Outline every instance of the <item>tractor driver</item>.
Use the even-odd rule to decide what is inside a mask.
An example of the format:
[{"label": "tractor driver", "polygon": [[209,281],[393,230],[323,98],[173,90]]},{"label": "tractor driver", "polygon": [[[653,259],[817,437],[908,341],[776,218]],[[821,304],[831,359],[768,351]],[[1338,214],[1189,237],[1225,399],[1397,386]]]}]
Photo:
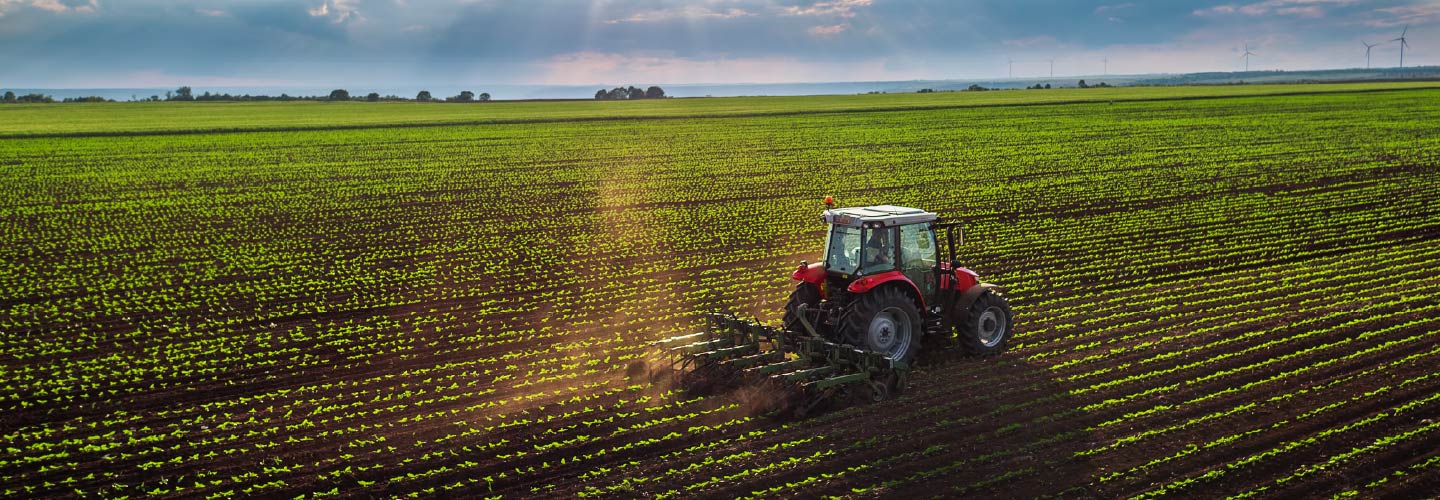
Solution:
[{"label": "tractor driver", "polygon": [[889,240],[889,236],[890,230],[875,230],[870,232],[870,236],[864,249],[864,268],[883,268],[893,266],[893,249]]}]

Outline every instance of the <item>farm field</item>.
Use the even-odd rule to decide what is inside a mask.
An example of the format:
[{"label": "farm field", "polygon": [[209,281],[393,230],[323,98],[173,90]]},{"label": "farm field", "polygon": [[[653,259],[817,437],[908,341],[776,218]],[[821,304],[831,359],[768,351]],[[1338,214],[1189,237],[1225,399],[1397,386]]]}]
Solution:
[{"label": "farm field", "polygon": [[[1440,98],[1440,88],[1367,84],[993,93],[476,105],[321,105],[225,104],[199,115],[172,104],[0,106],[0,375],[0,497],[648,497],[1213,496],[1410,498],[1440,492]],[[777,323],[796,262],[819,258],[824,229],[816,220],[825,194],[848,206],[884,203],[920,207],[967,222],[962,262],[1005,289],[1017,321],[1010,351],[982,360],[938,348],[923,354],[908,393],[897,399],[785,422],[755,414],[748,391],[691,397],[654,373],[664,361],[648,342],[700,328],[695,311],[731,311]]]},{"label": "farm field", "polygon": [[75,105],[57,114],[53,107],[42,105],[7,106],[6,121],[0,124],[0,137],[43,137],[124,135],[237,131],[281,131],[323,128],[328,129],[555,122],[592,120],[762,116],[823,112],[894,111],[1039,104],[1155,100],[1198,99],[1244,96],[1369,92],[1405,89],[1440,88],[1440,82],[1414,81],[1355,84],[1253,85],[1206,87],[1179,87],[1056,89],[1038,92],[1010,91],[838,96],[752,97],[709,99],[674,99],[615,102],[580,100],[565,102],[497,102],[468,106],[450,104],[290,102],[248,103],[206,102],[172,103],[163,107],[136,102],[119,105]]}]

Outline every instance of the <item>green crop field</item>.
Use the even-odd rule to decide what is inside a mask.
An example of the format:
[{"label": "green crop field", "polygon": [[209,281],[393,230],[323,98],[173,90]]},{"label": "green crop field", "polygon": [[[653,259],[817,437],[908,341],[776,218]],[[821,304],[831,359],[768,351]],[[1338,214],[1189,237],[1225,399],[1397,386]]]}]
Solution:
[{"label": "green crop field", "polygon": [[[1411,497],[1440,491],[1440,91],[1438,84],[1416,83],[1062,90],[819,97],[688,99],[639,102],[0,105],[0,496],[11,498],[442,496],[478,497],[1099,496]],[[819,259],[825,228],[817,220],[825,194],[845,206],[892,204],[924,208],[967,224],[961,261],[1004,289],[1015,310],[1016,334],[1007,353],[984,359],[938,349],[923,355],[903,397],[792,421],[755,414],[744,391],[695,396],[650,373],[661,359],[652,341],[701,327],[696,311],[729,311],[778,322],[797,261]]]}]

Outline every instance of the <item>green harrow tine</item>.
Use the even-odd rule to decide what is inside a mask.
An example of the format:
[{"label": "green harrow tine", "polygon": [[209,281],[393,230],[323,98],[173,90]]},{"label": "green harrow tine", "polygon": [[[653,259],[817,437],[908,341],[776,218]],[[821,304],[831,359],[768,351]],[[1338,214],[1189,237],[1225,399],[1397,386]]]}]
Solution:
[{"label": "green harrow tine", "polygon": [[816,324],[808,320],[802,322],[803,331],[792,331],[773,327],[727,314],[707,313],[711,326],[708,330],[657,341],[675,356],[675,364],[680,372],[693,375],[687,383],[701,392],[745,382],[780,384],[792,395],[787,400],[790,409],[776,410],[783,413],[793,410],[796,415],[802,415],[837,394],[850,394],[850,389],[837,389],[845,386],[859,385],[875,392],[877,400],[886,396],[886,388],[877,386],[877,381],[886,381],[884,387],[904,386],[910,366],[881,354],[829,341],[821,336]]},{"label": "green harrow tine", "polygon": [[678,343],[680,342],[703,337],[707,337],[712,333],[708,332],[698,332],[696,333],[668,338],[657,341],[656,344],[667,344]]},{"label": "green harrow tine", "polygon": [[869,382],[871,378],[870,374],[866,372],[859,372],[850,374],[827,378],[805,383],[806,386],[812,386],[817,390],[823,390],[831,388],[854,383]]},{"label": "green harrow tine", "polygon": [[735,343],[729,339],[718,339],[694,343],[670,349],[673,351],[678,351],[688,355],[694,355],[722,348],[732,347]]},{"label": "green harrow tine", "polygon": [[720,349],[694,354],[695,356],[715,360],[720,360],[742,356],[756,352],[759,346],[752,344],[747,344],[738,346]]},{"label": "green harrow tine", "polygon": [[728,364],[737,368],[747,368],[760,363],[770,363],[783,361],[783,352],[772,351],[755,355],[742,357],[727,361]]},{"label": "green harrow tine", "polygon": [[751,372],[760,375],[769,375],[775,373],[801,369],[810,364],[808,360],[803,359],[794,360],[771,364],[748,369],[747,372]]},{"label": "green harrow tine", "polygon": [[796,382],[808,380],[827,375],[836,371],[838,368],[833,365],[827,365],[788,373],[775,376],[784,378],[789,381]]}]

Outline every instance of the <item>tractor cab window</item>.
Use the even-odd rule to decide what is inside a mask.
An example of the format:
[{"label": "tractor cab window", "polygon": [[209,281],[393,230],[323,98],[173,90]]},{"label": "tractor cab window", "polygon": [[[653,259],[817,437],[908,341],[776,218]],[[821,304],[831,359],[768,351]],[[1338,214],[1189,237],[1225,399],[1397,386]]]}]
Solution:
[{"label": "tractor cab window", "polygon": [[902,266],[904,270],[929,271],[934,269],[937,263],[938,250],[933,231],[925,224],[911,224],[900,228]]},{"label": "tractor cab window", "polygon": [[896,267],[897,235],[895,228],[871,228],[865,229],[843,226],[831,225],[829,240],[825,257],[826,267],[828,271],[844,274],[869,274],[891,270]]},{"label": "tractor cab window", "polygon": [[900,228],[901,271],[916,285],[922,296],[929,300],[937,290],[937,272],[938,248],[936,244],[934,232],[928,224],[911,224]]},{"label": "tractor cab window", "polygon": [[862,255],[862,268],[860,274],[871,274],[891,270],[895,268],[896,245],[895,228],[874,228],[864,231],[863,238],[865,242],[861,251]]},{"label": "tractor cab window", "polygon": [[860,251],[862,230],[858,228],[839,226],[831,224],[830,229],[829,242],[826,248],[825,262],[827,270],[843,274],[852,274],[856,272]]}]

